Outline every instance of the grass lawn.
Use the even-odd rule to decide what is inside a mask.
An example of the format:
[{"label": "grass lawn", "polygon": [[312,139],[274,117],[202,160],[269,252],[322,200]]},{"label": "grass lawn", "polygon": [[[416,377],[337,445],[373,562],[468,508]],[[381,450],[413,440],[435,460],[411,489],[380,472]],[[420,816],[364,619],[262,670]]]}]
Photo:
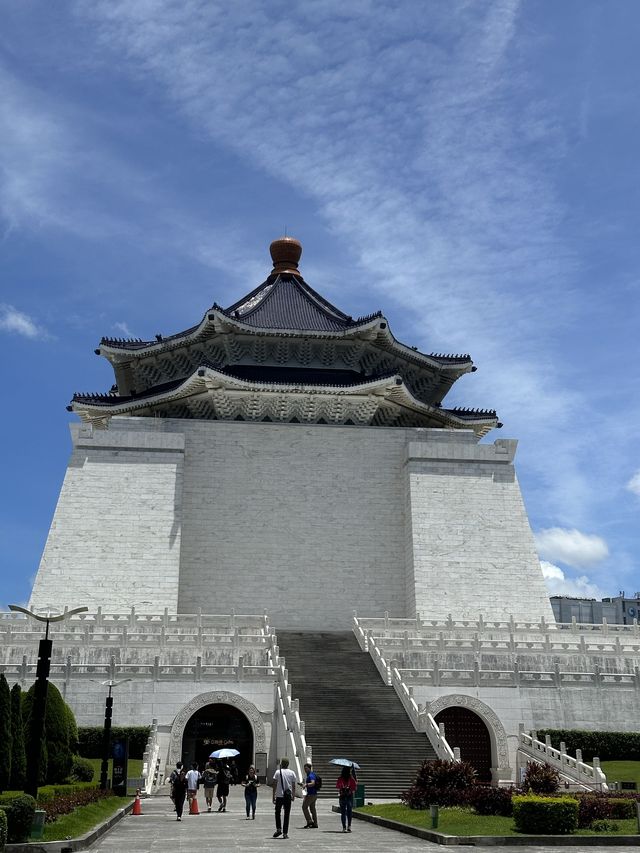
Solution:
[{"label": "grass lawn", "polygon": [[119,809],[127,805],[131,800],[114,796],[76,809],[72,813],[59,817],[55,822],[45,825],[43,840],[48,841],[61,840],[78,837],[89,831],[99,824],[106,820]]},{"label": "grass lawn", "polygon": [[[514,829],[513,818],[478,815],[467,809],[459,808],[441,808],[439,814],[439,823],[437,831],[450,835],[492,835],[503,836],[522,835]],[[381,804],[358,808],[356,811],[375,815],[425,829],[431,829],[430,811],[412,809],[400,804]],[[625,821],[616,821],[619,827],[618,832],[613,834],[629,835],[638,833],[636,820]],[[600,834],[587,829],[577,830],[576,835],[596,835]]]},{"label": "grass lawn", "polygon": [[[142,767],[143,763],[142,759],[128,759],[128,778],[140,777],[142,773]],[[87,759],[94,766],[94,774],[93,783],[98,783],[100,778],[101,759]],[[110,758],[108,768],[108,779],[111,780],[112,774],[112,760]]]},{"label": "grass lawn", "polygon": [[637,788],[640,792],[640,761],[604,761],[600,764],[609,781],[636,781]]}]

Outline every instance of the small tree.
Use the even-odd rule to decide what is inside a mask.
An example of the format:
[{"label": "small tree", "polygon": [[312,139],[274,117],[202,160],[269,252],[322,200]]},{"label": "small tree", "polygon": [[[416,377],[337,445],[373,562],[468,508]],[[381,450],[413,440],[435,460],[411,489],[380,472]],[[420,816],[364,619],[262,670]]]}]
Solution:
[{"label": "small tree", "polygon": [[11,775],[11,756],[12,748],[11,727],[11,696],[9,687],[4,672],[0,676],[0,793],[9,787]]},{"label": "small tree", "polygon": [[558,771],[546,762],[542,764],[535,762],[528,762],[522,784],[523,789],[539,795],[556,793],[559,788],[560,779]]},{"label": "small tree", "polygon": [[455,805],[464,801],[466,790],[475,783],[477,772],[470,763],[462,761],[447,761],[438,759],[431,761],[424,761],[418,770],[414,785],[400,795],[403,802],[413,808],[425,808],[431,804],[448,805]]},{"label": "small tree", "polygon": [[26,780],[26,761],[22,707],[22,693],[20,685],[16,683],[11,690],[11,723],[12,741],[11,774],[10,786],[12,790],[22,790]]},{"label": "small tree", "polygon": [[[40,768],[40,785],[43,778],[46,783],[51,784],[64,782],[70,773],[72,764],[72,755],[70,745],[70,737],[72,728],[76,731],[74,714],[64,701],[59,691],[53,684],[49,683],[48,688],[45,718],[44,747],[41,751]],[[27,730],[31,738],[30,726],[34,686],[26,693],[24,710],[28,725]],[[73,719],[73,727],[70,720]]]}]

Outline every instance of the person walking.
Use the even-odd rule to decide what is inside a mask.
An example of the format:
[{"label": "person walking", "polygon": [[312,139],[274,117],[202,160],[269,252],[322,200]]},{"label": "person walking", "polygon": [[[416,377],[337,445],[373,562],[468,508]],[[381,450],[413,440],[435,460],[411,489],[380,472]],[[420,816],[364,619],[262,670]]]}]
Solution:
[{"label": "person walking", "polygon": [[316,803],[318,792],[318,778],[312,768],[311,763],[305,763],[304,768],[306,776],[305,783],[305,795],[302,802],[302,808],[306,823],[305,828],[318,828],[317,814],[316,809]]},{"label": "person walking", "polygon": [[187,787],[187,798],[190,805],[192,800],[196,799],[200,778],[200,774],[198,770],[198,766],[196,762],[193,762],[190,770],[186,773]]},{"label": "person walking", "polygon": [[208,761],[201,778],[204,787],[204,791],[207,807],[207,811],[210,813],[212,809],[212,804],[217,778],[217,774],[212,762]]},{"label": "person walking", "polygon": [[259,787],[259,783],[255,768],[252,764],[248,769],[248,771],[241,783],[244,788],[246,811],[246,820],[255,819],[255,815],[257,800],[257,787]]},{"label": "person walking", "polygon": [[[172,800],[172,802],[174,798],[173,793],[173,784],[175,780],[181,773],[183,766],[183,762],[179,761],[169,777],[170,791],[169,795]],[[174,811],[175,809],[175,802],[174,804]]]},{"label": "person walking", "polygon": [[336,787],[338,791],[341,820],[343,833],[351,832],[352,815],[353,807],[353,797],[357,787],[356,780],[353,775],[351,767],[343,767],[340,775],[336,783]]},{"label": "person walking", "polygon": [[172,773],[172,796],[177,816],[177,821],[181,821],[183,812],[184,804],[187,793],[188,784],[185,771],[182,765]]},{"label": "person walking", "polygon": [[218,812],[226,812],[227,799],[229,792],[229,787],[231,775],[227,767],[223,761],[220,760],[217,775],[217,798],[219,805]]},{"label": "person walking", "polygon": [[[275,818],[276,830],[272,836],[276,838],[282,835],[284,839],[288,839],[289,820],[292,802],[295,798],[297,780],[294,772],[289,769],[289,758],[283,757],[280,762],[279,768],[274,775],[272,783],[273,791],[273,802],[275,806]],[[284,819],[281,823],[281,815],[284,810]]]}]

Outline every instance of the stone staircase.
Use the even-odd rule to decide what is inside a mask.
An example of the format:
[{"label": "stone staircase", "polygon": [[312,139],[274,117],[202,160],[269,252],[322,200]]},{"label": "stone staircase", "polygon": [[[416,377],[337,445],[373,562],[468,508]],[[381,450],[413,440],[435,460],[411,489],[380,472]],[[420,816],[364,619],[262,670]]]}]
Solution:
[{"label": "stone staircase", "polygon": [[392,687],[385,685],[369,655],[361,651],[352,633],[305,633],[280,631],[277,635],[280,655],[284,657],[293,699],[298,699],[300,716],[306,726],[306,740],[312,746],[314,768],[323,778],[322,796],[335,796],[335,783],[340,769],[328,763],[331,758],[344,757],[354,760],[362,766],[357,778],[365,785],[365,798],[395,798],[413,783],[419,764],[425,759],[435,759],[436,755],[426,735],[416,732]]}]

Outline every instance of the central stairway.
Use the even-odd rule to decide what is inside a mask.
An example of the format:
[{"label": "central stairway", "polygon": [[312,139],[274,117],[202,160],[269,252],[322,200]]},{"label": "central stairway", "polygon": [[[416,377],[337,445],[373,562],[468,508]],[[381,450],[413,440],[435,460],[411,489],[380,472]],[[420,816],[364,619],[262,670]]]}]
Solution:
[{"label": "central stairway", "polygon": [[323,778],[322,796],[335,796],[335,782],[339,774],[339,768],[328,763],[331,758],[344,757],[355,761],[362,766],[357,779],[365,785],[365,798],[395,798],[413,783],[418,767],[423,760],[437,758],[426,734],[416,732],[393,688],[384,684],[370,656],[362,651],[352,633],[307,633],[279,631],[277,635],[280,655],[284,657],[293,699],[299,699],[299,713],[306,726],[305,736],[313,751],[313,767]]}]

